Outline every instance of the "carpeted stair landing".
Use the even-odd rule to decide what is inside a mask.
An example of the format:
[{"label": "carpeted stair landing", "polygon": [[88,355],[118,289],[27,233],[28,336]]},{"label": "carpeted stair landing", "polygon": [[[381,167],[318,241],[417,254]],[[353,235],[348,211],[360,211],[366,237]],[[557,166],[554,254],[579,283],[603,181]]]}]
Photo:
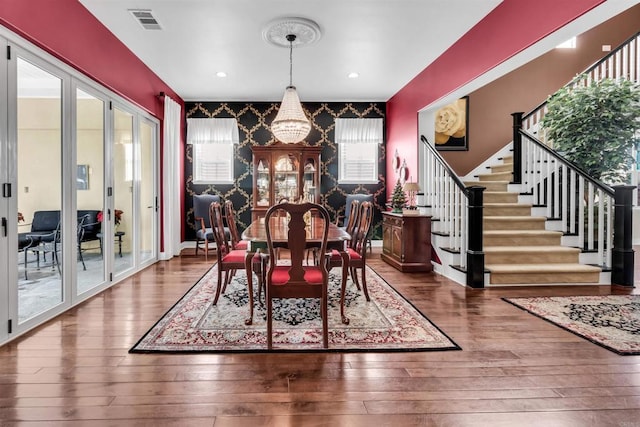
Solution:
[{"label": "carpeted stair landing", "polygon": [[525,284],[588,283],[599,283],[601,268],[579,263],[580,249],[562,246],[561,242],[562,232],[545,230],[546,218],[531,215],[532,204],[518,203],[518,193],[508,191],[508,185],[512,177],[512,157],[504,157],[503,164],[491,167],[491,172],[478,177],[479,181],[466,182],[465,185],[481,185],[486,187],[484,194],[484,238],[485,267],[490,273],[490,284],[499,285]]}]

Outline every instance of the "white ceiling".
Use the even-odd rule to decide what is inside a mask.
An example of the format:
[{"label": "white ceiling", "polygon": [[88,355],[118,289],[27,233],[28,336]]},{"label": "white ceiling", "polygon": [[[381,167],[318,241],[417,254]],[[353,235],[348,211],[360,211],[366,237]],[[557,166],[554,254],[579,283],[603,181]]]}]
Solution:
[{"label": "white ceiling", "polygon": [[[289,81],[289,51],[269,44],[262,39],[262,30],[274,19],[286,17],[301,17],[313,20],[321,27],[322,37],[316,44],[293,49],[293,81],[303,102],[334,101],[386,101],[501,2],[501,0],[79,0],[83,5],[184,100],[236,101],[279,101]],[[149,9],[161,25],[162,30],[144,30],[127,9]],[[350,72],[357,72],[361,76],[356,79],[347,78]],[[218,71],[227,72],[226,78],[215,77]]]}]

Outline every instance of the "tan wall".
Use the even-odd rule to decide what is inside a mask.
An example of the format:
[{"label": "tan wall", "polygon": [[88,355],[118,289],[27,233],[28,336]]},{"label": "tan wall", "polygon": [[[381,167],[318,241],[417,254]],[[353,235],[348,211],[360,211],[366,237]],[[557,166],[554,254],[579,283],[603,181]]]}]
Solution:
[{"label": "tan wall", "polygon": [[[30,98],[21,98],[18,104],[18,211],[22,213],[26,222],[30,222],[36,210],[59,210],[61,205],[61,157],[62,147],[60,127],[60,101],[56,99]],[[83,104],[84,100],[79,100],[78,135],[78,164],[89,164],[89,189],[77,191],[78,209],[102,209],[103,176],[102,145],[103,132],[94,121],[87,119],[93,109]]]},{"label": "tan wall", "polygon": [[551,94],[571,80],[576,74],[583,71],[606,54],[602,49],[602,45],[611,45],[613,49],[640,30],[640,5],[637,5],[614,18],[577,37],[577,49],[555,49],[519,68],[499,79],[469,94],[469,152],[442,152],[444,158],[459,175],[465,175],[512,140],[512,120],[511,113],[521,111],[527,113],[540,104]]}]

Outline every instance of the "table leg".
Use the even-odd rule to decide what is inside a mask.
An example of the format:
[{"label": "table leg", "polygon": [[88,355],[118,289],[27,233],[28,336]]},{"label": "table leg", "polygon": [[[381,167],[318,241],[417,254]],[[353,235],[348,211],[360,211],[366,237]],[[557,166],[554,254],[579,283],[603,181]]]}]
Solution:
[{"label": "table leg", "polygon": [[245,325],[251,325],[253,320],[254,303],[253,298],[253,276],[252,265],[253,261],[254,253],[247,250],[245,258],[245,268],[247,276],[247,281],[249,304],[249,317],[245,321]]},{"label": "table leg", "polygon": [[342,259],[342,281],[341,290],[340,307],[341,319],[343,324],[349,324],[350,320],[344,313],[344,305],[346,290],[346,284],[348,275],[349,257],[348,252],[344,251],[339,251]]}]

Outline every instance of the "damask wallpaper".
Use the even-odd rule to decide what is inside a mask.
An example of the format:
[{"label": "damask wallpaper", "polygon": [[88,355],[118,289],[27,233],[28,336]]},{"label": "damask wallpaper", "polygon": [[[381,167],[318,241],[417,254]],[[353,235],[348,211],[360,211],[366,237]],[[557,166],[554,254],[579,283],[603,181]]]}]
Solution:
[{"label": "damask wallpaper", "polygon": [[[269,125],[275,117],[280,103],[204,102],[185,102],[186,118],[236,118],[239,128],[239,143],[236,149],[234,171],[236,179],[234,184],[226,185],[202,185],[193,183],[192,146],[186,144],[185,167],[186,184],[185,209],[187,213],[186,240],[195,240],[192,195],[197,194],[218,194],[225,200],[232,200],[238,216],[238,229],[243,230],[251,223],[252,173],[252,146],[272,144],[276,142],[269,129]],[[321,202],[328,210],[333,219],[344,213],[346,195],[352,193],[374,194],[375,213],[373,227],[373,239],[381,239],[381,210],[385,210],[386,196],[385,143],[380,147],[378,165],[379,181],[378,185],[362,184],[338,184],[338,148],[334,141],[335,118],[385,118],[385,103],[363,102],[361,103],[304,103],[303,107],[312,124],[312,129],[305,141],[309,145],[323,147],[321,158]]]}]

